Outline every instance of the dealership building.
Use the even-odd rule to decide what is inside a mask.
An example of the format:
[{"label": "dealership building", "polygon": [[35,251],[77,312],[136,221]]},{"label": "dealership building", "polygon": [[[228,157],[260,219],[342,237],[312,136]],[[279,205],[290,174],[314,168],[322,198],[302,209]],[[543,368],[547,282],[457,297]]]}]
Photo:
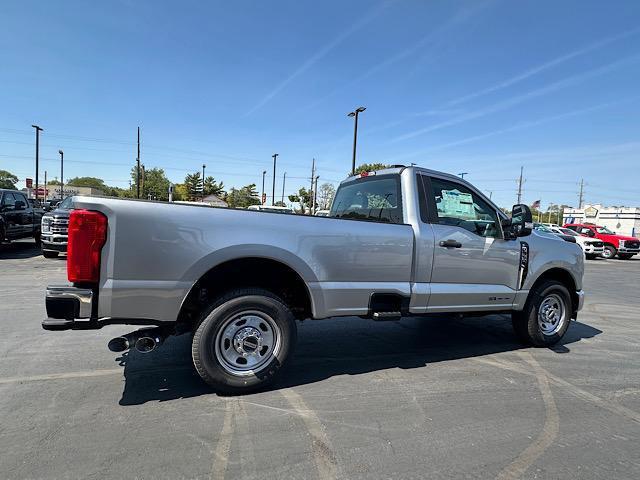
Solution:
[{"label": "dealership building", "polygon": [[[71,186],[64,185],[64,197],[77,195],[90,196],[103,196],[104,192],[99,189],[91,187]],[[41,184],[38,190],[38,197],[41,199],[45,198],[48,199],[60,199],[60,193],[61,185],[56,185],[48,184],[46,190]],[[31,188],[26,188],[21,191],[26,192],[29,198],[35,198],[35,189]]]},{"label": "dealership building", "polygon": [[584,208],[574,209],[569,208],[564,210],[563,217],[563,223],[591,223],[609,228],[619,234],[638,237],[640,238],[640,207],[607,207],[597,204],[595,205],[586,205]]}]

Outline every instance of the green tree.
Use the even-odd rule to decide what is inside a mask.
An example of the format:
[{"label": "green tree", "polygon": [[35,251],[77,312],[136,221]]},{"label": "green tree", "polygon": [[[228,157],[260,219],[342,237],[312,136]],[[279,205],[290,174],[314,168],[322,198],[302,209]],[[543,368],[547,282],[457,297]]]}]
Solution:
[{"label": "green tree", "polygon": [[102,190],[103,192],[109,188],[102,179],[95,177],[74,177],[67,181],[67,186],[88,187]]},{"label": "green tree", "polygon": [[48,185],[56,185],[56,186],[61,184],[61,182],[59,180],[55,179],[51,180],[48,180]]},{"label": "green tree", "polygon": [[[141,186],[140,197],[145,199],[150,198],[164,201],[168,201],[168,190],[170,182],[162,168],[155,167],[151,169],[141,169]],[[136,184],[137,178],[137,167],[133,167],[131,171],[132,185],[131,194],[133,195],[137,194],[137,188]],[[128,194],[123,191],[121,193],[122,196],[127,196]]]},{"label": "green tree", "polygon": [[251,205],[257,205],[261,204],[255,184],[250,184],[239,189],[233,188],[227,193],[224,199],[231,208],[246,208]]},{"label": "green tree", "polygon": [[221,196],[224,194],[224,186],[223,182],[217,183],[213,176],[208,176],[204,181],[204,196],[212,195]]},{"label": "green tree", "polygon": [[176,201],[185,201],[189,199],[189,193],[187,187],[184,183],[180,183],[182,184],[175,184],[174,187],[173,200]]},{"label": "green tree", "polygon": [[4,170],[0,170],[0,188],[11,189],[16,189],[16,185],[14,185],[18,182],[19,178],[8,171]]},{"label": "green tree", "polygon": [[188,200],[194,200],[202,195],[202,179],[199,171],[194,173],[186,175],[184,182],[188,195]]},{"label": "green tree", "polygon": [[375,163],[369,164],[365,163],[360,165],[356,168],[355,173],[356,175],[361,173],[364,172],[370,172],[387,168],[391,167],[390,166],[390,165],[379,163]]},{"label": "green tree", "polygon": [[298,203],[300,207],[299,212],[303,214],[310,210],[312,205],[312,198],[309,191],[308,191],[303,187],[299,189],[298,194],[293,194],[288,196],[289,201],[296,203]]}]

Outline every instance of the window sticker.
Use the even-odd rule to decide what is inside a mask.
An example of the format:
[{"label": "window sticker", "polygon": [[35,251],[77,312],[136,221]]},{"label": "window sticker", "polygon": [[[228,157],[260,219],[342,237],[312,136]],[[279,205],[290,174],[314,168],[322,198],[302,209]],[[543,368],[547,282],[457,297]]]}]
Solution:
[{"label": "window sticker", "polygon": [[440,216],[459,218],[470,220],[478,220],[474,207],[472,195],[469,193],[463,193],[456,189],[452,190],[441,190],[442,197],[437,204],[437,209]]}]

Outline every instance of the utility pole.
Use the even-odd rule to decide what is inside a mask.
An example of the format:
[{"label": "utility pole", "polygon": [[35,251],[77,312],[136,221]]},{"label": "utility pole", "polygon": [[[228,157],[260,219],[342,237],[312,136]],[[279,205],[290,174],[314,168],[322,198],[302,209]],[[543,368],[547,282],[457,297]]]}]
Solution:
[{"label": "utility pole", "polygon": [[36,132],[36,149],[35,160],[36,164],[35,179],[35,201],[37,204],[38,196],[38,190],[39,168],[39,138],[40,132],[44,130],[37,125],[32,125]]},{"label": "utility pole", "polygon": [[314,190],[314,186],[315,168],[315,158],[313,158],[312,161],[312,167],[310,181],[310,187],[309,194],[310,200],[312,199]]},{"label": "utility pole", "polygon": [[202,166],[202,198],[204,201],[205,193],[205,170],[206,166],[204,163]]},{"label": "utility pole", "polygon": [[523,177],[523,167],[521,166],[520,176],[519,178],[518,185],[517,200],[517,204],[520,204],[521,202],[522,191]]},{"label": "utility pole", "polygon": [[47,192],[48,194],[47,187],[47,172],[45,169],[44,184],[44,200],[46,203],[47,199]]},{"label": "utility pole", "polygon": [[583,204],[583,193],[584,181],[585,180],[581,179],[580,186],[579,199],[579,203],[578,208],[582,208]]},{"label": "utility pole", "polygon": [[63,172],[63,161],[64,155],[63,150],[59,150],[59,152],[61,160],[61,181],[60,179],[61,186],[60,184],[61,189],[61,193],[60,197],[61,201],[64,197],[63,196],[64,181]]},{"label": "utility pole", "polygon": [[358,117],[359,113],[361,113],[366,110],[366,107],[360,107],[353,111],[348,114],[349,117],[354,117],[355,122],[354,123],[354,138],[353,143],[352,164],[351,175],[355,174],[356,153],[357,137],[358,121]]},{"label": "utility pole", "polygon": [[272,155],[273,159],[273,175],[272,196],[272,206],[275,206],[275,192],[276,172],[276,164],[277,156],[280,155],[276,153]]},{"label": "utility pole", "polygon": [[490,191],[489,192],[490,195],[489,198],[492,199],[492,193],[494,192]]},{"label": "utility pole", "polygon": [[137,178],[136,182],[137,192],[137,197],[139,200],[140,196],[141,170],[140,159],[140,127],[138,127],[137,130],[137,155],[136,159],[137,165]]},{"label": "utility pole", "polygon": [[144,164],[141,164],[141,173],[140,178],[142,191],[144,191],[145,172],[145,168]]},{"label": "utility pole", "polygon": [[265,180],[266,170],[263,170],[262,175],[262,189],[261,204],[264,205],[266,200],[265,197]]},{"label": "utility pole", "polygon": [[312,206],[311,215],[315,215],[316,205],[317,188],[319,176],[316,176],[314,182],[315,180],[315,187],[313,190]]},{"label": "utility pole", "polygon": [[286,205],[284,203],[285,188],[286,178],[286,172],[284,172],[283,179],[282,192],[281,203],[283,204],[282,206]]},{"label": "utility pole", "polygon": [[464,178],[464,177],[467,173],[468,175],[468,172],[462,172],[458,174],[463,180]]}]

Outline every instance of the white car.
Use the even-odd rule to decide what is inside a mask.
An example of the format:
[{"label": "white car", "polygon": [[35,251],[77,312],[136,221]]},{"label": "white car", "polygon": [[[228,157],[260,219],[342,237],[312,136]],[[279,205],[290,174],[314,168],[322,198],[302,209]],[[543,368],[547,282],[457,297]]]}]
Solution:
[{"label": "white car", "polygon": [[604,248],[604,244],[602,241],[581,235],[571,229],[560,227],[548,227],[552,232],[559,234],[570,235],[575,237],[576,243],[580,245],[584,252],[587,259],[593,259],[599,256],[603,256]]}]

